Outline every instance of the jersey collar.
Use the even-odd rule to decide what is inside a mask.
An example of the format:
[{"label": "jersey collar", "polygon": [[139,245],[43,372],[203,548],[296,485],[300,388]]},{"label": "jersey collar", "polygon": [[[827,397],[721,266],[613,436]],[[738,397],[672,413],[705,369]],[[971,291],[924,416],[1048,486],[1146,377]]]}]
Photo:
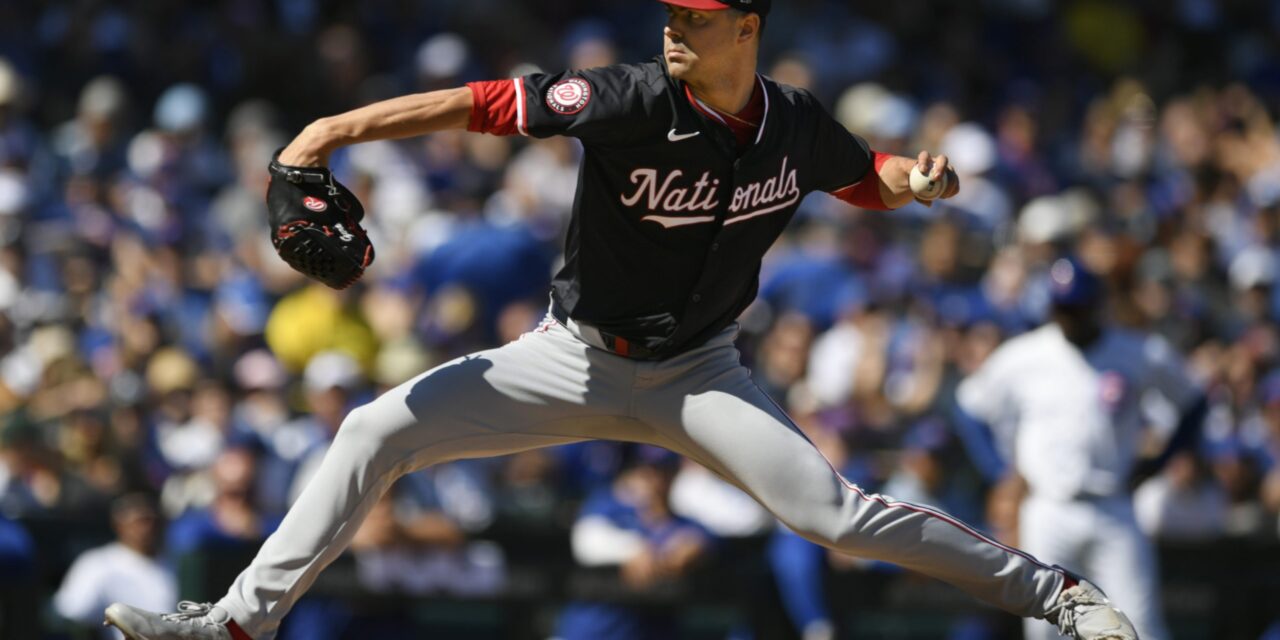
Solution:
[{"label": "jersey collar", "polygon": [[756,137],[755,144],[759,144],[763,140],[764,136],[765,130],[769,123],[770,107],[769,85],[763,75],[756,73],[756,79],[762,91],[764,102],[764,108],[759,129]]},{"label": "jersey collar", "polygon": [[[672,108],[672,128],[679,133],[698,131],[709,132],[704,126],[705,118],[685,99],[684,84],[672,77],[662,56],[656,56],[669,85],[668,95]],[[775,98],[771,97],[774,82],[757,72],[756,80],[761,87],[764,95],[764,112],[753,148],[764,139],[765,132],[771,123],[771,101]],[[729,140],[728,149],[733,150],[732,135],[725,128],[725,134]],[[716,126],[715,130],[724,129]]]}]

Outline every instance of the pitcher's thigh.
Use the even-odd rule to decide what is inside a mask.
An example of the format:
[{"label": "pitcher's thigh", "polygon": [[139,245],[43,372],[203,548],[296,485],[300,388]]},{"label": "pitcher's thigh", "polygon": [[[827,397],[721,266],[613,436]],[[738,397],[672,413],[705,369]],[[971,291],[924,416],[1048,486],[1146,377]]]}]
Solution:
[{"label": "pitcher's thigh", "polygon": [[828,462],[782,411],[746,377],[744,373],[739,381],[680,397],[665,415],[652,419],[664,442],[658,442],[700,463],[742,488],[787,525],[805,537],[831,539],[838,535],[840,524],[839,514],[849,489]]},{"label": "pitcher's thigh", "polygon": [[603,370],[572,350],[573,345],[542,334],[531,334],[509,345],[449,361],[400,385],[352,413],[340,429],[338,438],[355,447],[370,447],[387,455],[399,456],[400,461],[413,460],[414,467],[450,459],[496,455],[593,438],[619,437],[637,428],[633,420],[620,418],[623,405],[615,372]]}]

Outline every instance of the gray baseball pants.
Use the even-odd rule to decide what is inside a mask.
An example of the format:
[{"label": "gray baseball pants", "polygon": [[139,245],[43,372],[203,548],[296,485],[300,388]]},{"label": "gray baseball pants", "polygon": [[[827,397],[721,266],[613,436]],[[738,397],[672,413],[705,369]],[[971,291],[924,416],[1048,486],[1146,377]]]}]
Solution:
[{"label": "gray baseball pants", "polygon": [[249,636],[272,639],[282,619],[325,567],[342,553],[372,506],[397,478],[420,468],[453,460],[500,455],[597,438],[655,444],[693,459],[744,489],[798,534],[826,547],[855,556],[891,562],[951,583],[983,601],[1020,616],[1039,617],[1056,601],[1064,575],[1024,553],[998,544],[939,511],[868,493],[844,480],[786,416],[751,380],[734,345],[736,326],[725,330],[702,346],[660,362],[630,360],[589,345],[589,328],[549,321],[506,346],[454,360],[414,378],[349,413],[316,474],[281,523],[218,605],[226,609]]}]

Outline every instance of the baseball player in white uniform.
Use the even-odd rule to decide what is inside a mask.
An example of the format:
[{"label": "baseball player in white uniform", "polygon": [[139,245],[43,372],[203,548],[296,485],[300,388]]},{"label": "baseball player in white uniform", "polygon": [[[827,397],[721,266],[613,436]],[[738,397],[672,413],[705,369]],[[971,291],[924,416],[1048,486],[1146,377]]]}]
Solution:
[{"label": "baseball player in white uniform", "polygon": [[[566,264],[552,282],[552,307],[544,324],[510,344],[446,363],[382,395],[348,415],[318,471],[259,554],[217,604],[180,603],[178,613],[156,614],[118,603],[106,610],[107,621],[134,638],[147,640],[268,639],[321,570],[344,551],[365,515],[397,477],[432,464],[602,438],[656,444],[693,459],[746,491],[798,534],[837,551],[892,562],[935,577],[1018,616],[1047,619],[1075,638],[1135,638],[1131,625],[1093,584],[988,538],[944,513],[867,492],[841,478],[787,416],[753,383],[734,345],[737,315],[755,298],[760,262],[808,192],[821,190],[870,208],[893,209],[920,197],[952,197],[960,186],[944,157],[902,158],[877,153],[835,121],[806,91],[779,84],[756,73],[758,44],[770,0],[668,0],[663,55],[650,62],[494,81],[389,100],[319,121],[278,154],[289,181],[339,191],[322,167],[333,149],[355,143],[459,128],[500,135],[576,136],[585,150],[566,248]],[[918,166],[929,186],[913,190],[909,175]],[[323,209],[325,191],[314,191],[304,202]]]},{"label": "baseball player in white uniform", "polygon": [[[994,432],[996,447],[1024,481],[1028,491],[1019,515],[1019,545],[1039,557],[1091,575],[1130,616],[1145,640],[1164,640],[1169,637],[1160,606],[1156,561],[1152,545],[1136,524],[1130,489],[1135,475],[1150,474],[1193,434],[1203,416],[1203,396],[1186,374],[1178,356],[1162,338],[1103,326],[1103,283],[1073,259],[1063,258],[1050,267],[1052,322],[1003,343],[957,390],[959,408],[970,418],[983,422]],[[1175,408],[1181,418],[1163,455],[1138,469],[1139,446],[1146,426],[1152,424],[1151,407]],[[1029,640],[1054,637],[1052,631],[1028,623],[1024,632]]]}]

